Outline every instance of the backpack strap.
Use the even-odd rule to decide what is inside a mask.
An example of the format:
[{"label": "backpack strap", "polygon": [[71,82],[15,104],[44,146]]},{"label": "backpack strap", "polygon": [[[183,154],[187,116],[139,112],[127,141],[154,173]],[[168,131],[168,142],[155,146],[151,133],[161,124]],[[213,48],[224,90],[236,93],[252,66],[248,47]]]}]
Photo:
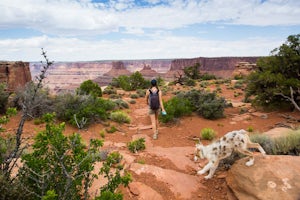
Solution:
[{"label": "backpack strap", "polygon": [[[153,94],[152,90],[150,88],[149,90],[150,94]],[[156,93],[158,94],[159,93],[159,89],[157,89]]]}]

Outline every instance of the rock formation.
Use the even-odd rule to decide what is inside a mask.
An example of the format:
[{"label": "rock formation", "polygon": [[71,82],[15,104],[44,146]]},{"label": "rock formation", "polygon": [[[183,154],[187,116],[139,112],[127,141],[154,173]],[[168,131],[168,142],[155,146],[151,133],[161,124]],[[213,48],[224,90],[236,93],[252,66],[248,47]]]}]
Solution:
[{"label": "rock formation", "polygon": [[300,198],[300,156],[273,156],[269,155],[265,158],[258,156],[255,157],[255,164],[250,167],[246,166],[245,163],[247,158],[242,159],[238,161],[232,166],[226,179],[228,185],[238,199],[256,200],[258,199],[263,200],[276,199],[295,200]]},{"label": "rock formation", "polygon": [[[207,72],[215,75],[218,77],[228,78],[232,76],[232,74],[235,69],[237,64],[241,62],[255,63],[258,57],[224,57],[210,58],[198,57],[200,58],[182,59],[165,59],[143,60],[106,61],[80,62],[61,62],[53,64],[48,71],[47,77],[45,81],[46,85],[51,91],[55,93],[63,91],[71,91],[77,88],[84,81],[89,79],[97,82],[100,86],[104,86],[110,83],[113,77],[117,77],[121,75],[129,75],[137,71],[141,72],[145,78],[149,79],[153,77],[161,77],[168,81],[174,80],[174,74],[180,72],[183,74],[182,69],[188,66],[192,66],[196,63],[201,63],[200,72],[202,73]],[[30,65],[32,76],[37,75],[41,66],[41,63],[32,63]]]},{"label": "rock formation", "polygon": [[19,87],[20,87],[24,86],[27,82],[31,81],[31,74],[28,62],[14,62],[0,61],[0,83],[6,83],[9,91],[14,91]]},{"label": "rock formation", "polygon": [[232,74],[233,77],[240,76],[238,77],[248,76],[254,69],[255,71],[256,65],[256,63],[242,62],[240,62],[235,65],[235,68]]}]

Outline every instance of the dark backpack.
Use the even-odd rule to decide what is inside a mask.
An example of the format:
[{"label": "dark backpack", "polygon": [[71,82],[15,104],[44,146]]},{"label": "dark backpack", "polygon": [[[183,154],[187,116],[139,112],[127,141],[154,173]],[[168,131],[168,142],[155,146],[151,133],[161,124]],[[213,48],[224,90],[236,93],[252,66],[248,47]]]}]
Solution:
[{"label": "dark backpack", "polygon": [[159,90],[155,91],[157,92],[153,92],[151,91],[153,90],[149,89],[150,94],[149,97],[150,108],[153,110],[155,110],[159,109],[160,105],[159,98]]}]

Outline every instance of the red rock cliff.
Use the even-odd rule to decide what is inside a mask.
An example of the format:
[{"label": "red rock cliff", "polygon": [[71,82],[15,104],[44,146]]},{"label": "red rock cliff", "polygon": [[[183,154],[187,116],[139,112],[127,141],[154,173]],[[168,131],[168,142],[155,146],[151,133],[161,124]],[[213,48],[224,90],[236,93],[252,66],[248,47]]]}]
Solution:
[{"label": "red rock cliff", "polygon": [[8,86],[9,91],[15,91],[18,87],[22,87],[23,86],[28,82],[32,80],[29,66],[29,62],[12,62],[0,61],[0,83],[6,83]]}]

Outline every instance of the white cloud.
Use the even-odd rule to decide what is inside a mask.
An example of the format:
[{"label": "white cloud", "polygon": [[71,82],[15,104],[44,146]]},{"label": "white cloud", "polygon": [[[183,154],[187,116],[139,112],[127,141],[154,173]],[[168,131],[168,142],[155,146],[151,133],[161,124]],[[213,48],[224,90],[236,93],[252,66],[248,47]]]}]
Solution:
[{"label": "white cloud", "polygon": [[204,40],[192,37],[184,37],[165,36],[150,40],[126,39],[114,42],[105,40],[99,41],[86,41],[74,38],[52,38],[45,36],[35,38],[14,40],[0,40],[0,58],[3,60],[14,60],[17,56],[20,60],[27,61],[38,61],[42,59],[40,55],[42,46],[48,52],[47,54],[51,60],[58,61],[77,61],[100,60],[136,59],[157,58],[187,58],[203,56],[211,57],[224,56],[266,56],[273,48],[277,47],[284,42],[285,38],[281,39],[271,38],[266,39],[260,38],[255,38],[242,40],[232,41]]},{"label": "white cloud", "polygon": [[142,29],[147,28],[170,29],[183,27],[197,23],[201,23],[216,22],[234,24],[266,26],[271,25],[300,25],[300,1],[292,0],[268,0],[263,3],[259,0],[215,0],[203,1],[191,0],[187,1],[181,0],[177,0],[161,1],[169,3],[159,4],[159,0],[147,0],[156,6],[140,7],[134,4],[134,0],[118,0],[110,1],[106,4],[102,3],[93,3],[87,0],[76,1],[70,0],[54,0],[50,1],[44,0],[1,0],[0,5],[0,28],[14,27],[17,28],[30,28],[40,31],[45,34],[54,34],[62,36],[71,35],[94,35],[118,31],[121,26],[130,29]]}]

